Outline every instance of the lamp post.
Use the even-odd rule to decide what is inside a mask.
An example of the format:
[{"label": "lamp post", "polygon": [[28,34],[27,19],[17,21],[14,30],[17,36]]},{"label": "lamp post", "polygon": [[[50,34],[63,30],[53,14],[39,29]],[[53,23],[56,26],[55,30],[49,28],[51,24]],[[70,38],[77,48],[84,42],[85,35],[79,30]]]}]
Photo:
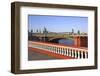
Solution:
[{"label": "lamp post", "polygon": [[48,32],[46,28],[44,26],[44,32],[43,30],[44,38],[44,43],[46,40],[47,34]]}]

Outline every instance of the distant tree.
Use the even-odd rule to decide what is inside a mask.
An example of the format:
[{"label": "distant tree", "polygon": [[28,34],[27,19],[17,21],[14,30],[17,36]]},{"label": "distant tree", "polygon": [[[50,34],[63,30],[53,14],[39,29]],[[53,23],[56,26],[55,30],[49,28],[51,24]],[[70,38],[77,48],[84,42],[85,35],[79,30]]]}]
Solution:
[{"label": "distant tree", "polygon": [[80,30],[79,31],[78,29],[77,34],[80,35]]},{"label": "distant tree", "polygon": [[46,28],[44,27],[43,33],[45,37],[47,36],[48,32]]},{"label": "distant tree", "polygon": [[33,33],[33,30],[31,28],[31,33]]},{"label": "distant tree", "polygon": [[47,29],[44,27],[43,33],[48,33]]},{"label": "distant tree", "polygon": [[72,35],[74,33],[74,29],[72,27]]},{"label": "distant tree", "polygon": [[30,38],[28,39],[32,40],[32,38],[33,30],[31,28],[30,34]]},{"label": "distant tree", "polygon": [[43,32],[46,32],[47,28],[46,30],[45,26]]},{"label": "distant tree", "polygon": [[28,33],[31,33],[29,31],[28,29]]},{"label": "distant tree", "polygon": [[38,33],[39,32],[37,28],[36,33]]}]

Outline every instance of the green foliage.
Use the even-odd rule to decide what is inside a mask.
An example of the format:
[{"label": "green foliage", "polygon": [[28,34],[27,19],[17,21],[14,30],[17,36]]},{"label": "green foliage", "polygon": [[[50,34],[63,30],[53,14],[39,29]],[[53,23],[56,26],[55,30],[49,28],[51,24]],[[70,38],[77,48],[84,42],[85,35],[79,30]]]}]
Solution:
[{"label": "green foliage", "polygon": [[79,31],[78,29],[77,34],[80,35],[80,30]]}]

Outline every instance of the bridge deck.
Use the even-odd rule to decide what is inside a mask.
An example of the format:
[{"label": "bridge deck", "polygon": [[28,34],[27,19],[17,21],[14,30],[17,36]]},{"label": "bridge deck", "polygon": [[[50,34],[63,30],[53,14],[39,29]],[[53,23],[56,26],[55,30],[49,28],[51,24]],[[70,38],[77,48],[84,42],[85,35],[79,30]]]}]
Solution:
[{"label": "bridge deck", "polygon": [[29,46],[28,51],[28,59],[29,61],[36,60],[52,60],[57,59],[57,58],[49,56],[49,55],[42,53],[38,52],[36,49],[32,48],[32,50]]},{"label": "bridge deck", "polygon": [[[30,47],[29,46],[28,51],[32,53],[32,50],[35,54],[36,53],[40,54],[36,56],[37,55],[31,55],[31,59],[30,57],[29,55],[29,60],[43,60],[56,59],[76,59],[71,57],[70,57],[62,55],[61,55],[54,53],[44,50]],[[41,55],[42,55],[42,56],[41,57]],[[37,58],[37,56],[38,56],[38,57]]]}]

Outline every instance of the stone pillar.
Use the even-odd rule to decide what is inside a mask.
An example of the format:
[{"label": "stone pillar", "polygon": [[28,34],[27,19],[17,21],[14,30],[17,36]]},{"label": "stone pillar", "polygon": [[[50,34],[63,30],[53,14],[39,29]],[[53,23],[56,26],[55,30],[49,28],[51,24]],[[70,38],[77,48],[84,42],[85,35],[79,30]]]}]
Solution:
[{"label": "stone pillar", "polygon": [[75,36],[73,37],[74,41],[74,46],[77,47],[88,47],[88,37],[86,36],[81,37],[83,36]]},{"label": "stone pillar", "polygon": [[74,39],[74,46],[76,47],[80,47],[80,37],[79,36],[75,36]]},{"label": "stone pillar", "polygon": [[88,47],[88,37],[86,36],[84,37],[80,37],[80,43],[81,47]]}]

